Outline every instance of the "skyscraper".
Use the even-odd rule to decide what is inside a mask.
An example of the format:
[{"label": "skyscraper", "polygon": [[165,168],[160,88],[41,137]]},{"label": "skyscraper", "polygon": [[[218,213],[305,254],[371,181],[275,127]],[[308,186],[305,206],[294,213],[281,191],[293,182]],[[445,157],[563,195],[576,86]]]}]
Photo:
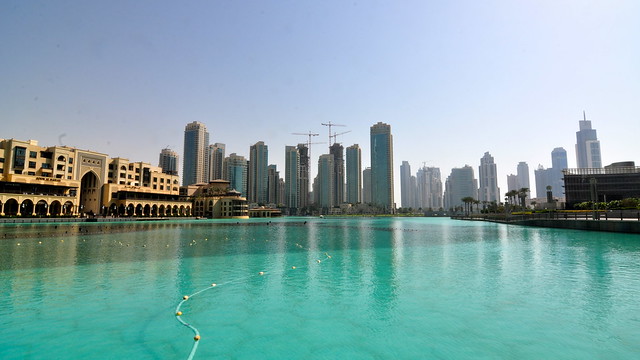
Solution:
[{"label": "skyscraper", "polygon": [[576,134],[577,141],[576,144],[576,155],[578,168],[602,168],[602,164],[600,148],[600,144],[597,138],[597,134],[595,129],[592,129],[591,121],[586,119],[586,113],[583,111],[584,120],[579,121],[579,130]]},{"label": "skyscraper", "polygon": [[224,164],[223,179],[230,181],[230,187],[241,193],[242,197],[247,197],[247,181],[248,165],[245,157],[233,153],[229,155],[229,157],[225,158]]},{"label": "skyscraper", "polygon": [[223,178],[223,166],[225,155],[225,144],[220,143],[216,143],[208,146],[208,157],[207,155],[209,165],[208,166],[209,171],[208,176],[208,180],[215,180]]},{"label": "skyscraper", "polygon": [[559,198],[563,198],[565,195],[563,170],[568,168],[567,153],[565,149],[561,147],[557,147],[559,148],[554,148],[551,154],[552,160],[552,169],[550,175],[550,184],[552,187],[552,192],[553,196]]},{"label": "skyscraper", "polygon": [[487,201],[489,202],[494,201],[499,202],[500,196],[500,191],[497,182],[497,168],[493,157],[486,151],[484,155],[480,160],[479,173],[479,178],[480,186],[478,196],[480,201]]},{"label": "skyscraper", "polygon": [[263,141],[260,141],[250,147],[250,153],[248,178],[248,199],[249,203],[267,204],[268,200],[268,148]]},{"label": "skyscraper", "polygon": [[185,186],[199,183],[206,182],[207,178],[207,148],[209,144],[209,134],[204,124],[196,121],[187,124],[185,128],[184,139],[183,164],[183,170],[182,185]]},{"label": "skyscraper", "polygon": [[372,193],[371,178],[371,169],[372,168],[368,167],[363,170],[362,175],[363,184],[362,197],[362,201],[364,204],[368,204],[372,202],[372,198],[371,191]]},{"label": "skyscraper", "polygon": [[358,144],[355,144],[346,148],[346,181],[347,203],[353,204],[362,203],[362,175],[361,154],[361,150]]},{"label": "skyscraper", "polygon": [[309,206],[310,196],[310,192],[309,188],[310,182],[310,166],[309,149],[306,144],[301,143],[297,145],[299,156],[300,161],[299,172],[299,190],[298,194],[299,198],[299,209],[305,209]]},{"label": "skyscraper", "polygon": [[391,132],[390,125],[380,122],[372,126],[370,130],[371,154],[371,199],[374,204],[385,208],[387,212],[393,212],[395,207],[394,198],[393,152],[393,140]]},{"label": "skyscraper", "polygon": [[334,158],[334,204],[337,205],[344,203],[345,199],[345,184],[344,161],[344,148],[340,143],[335,143],[330,146],[330,153]]},{"label": "skyscraper", "polygon": [[525,188],[530,189],[530,177],[528,164],[525,162],[519,162],[517,166],[517,182],[518,190]]},{"label": "skyscraper", "polygon": [[325,213],[336,204],[334,202],[335,197],[334,192],[335,177],[334,170],[335,169],[334,162],[334,156],[330,154],[324,154],[319,157],[318,165],[317,188],[317,195],[316,193],[317,205],[324,210],[321,210]]},{"label": "skyscraper", "polygon": [[401,207],[406,208],[411,208],[415,206],[415,195],[412,190],[411,183],[411,169],[410,165],[407,161],[403,161],[400,167],[401,195]]},{"label": "skyscraper", "polygon": [[297,148],[294,146],[286,146],[285,149],[285,182],[284,180],[285,188],[284,192],[285,198],[284,205],[288,208],[291,215],[297,214],[297,210],[300,205],[300,198],[299,194],[300,188],[300,155]]},{"label": "skyscraper", "polygon": [[425,166],[418,170],[416,177],[416,202],[415,207],[425,210],[431,209],[432,210],[437,210],[443,206],[443,201],[442,196],[443,192],[441,178],[440,169],[435,167],[427,167]]},{"label": "skyscraper", "polygon": [[451,209],[463,205],[462,198],[467,197],[478,198],[478,194],[477,181],[474,177],[474,172],[472,167],[466,165],[462,168],[453,168],[445,183],[444,207],[447,209]]},{"label": "skyscraper", "polygon": [[159,157],[159,167],[161,167],[163,173],[173,175],[178,175],[178,154],[174,151],[168,148],[166,148],[161,150]]},{"label": "skyscraper", "polygon": [[268,178],[267,185],[268,183],[267,199],[267,203],[276,205],[277,207],[279,204],[280,192],[280,179],[279,172],[277,169],[277,165],[271,163],[268,167]]}]

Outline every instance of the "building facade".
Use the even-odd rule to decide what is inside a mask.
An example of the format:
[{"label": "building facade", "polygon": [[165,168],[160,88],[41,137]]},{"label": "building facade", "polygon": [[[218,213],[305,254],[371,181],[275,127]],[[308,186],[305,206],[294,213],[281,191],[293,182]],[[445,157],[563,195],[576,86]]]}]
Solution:
[{"label": "building facade", "polygon": [[577,168],[602,168],[602,163],[600,147],[600,143],[597,138],[597,133],[595,129],[592,129],[591,121],[586,119],[586,113],[583,112],[584,119],[579,121],[579,130],[576,134],[576,150]]},{"label": "building facade", "polygon": [[224,168],[225,150],[225,144],[220,143],[216,143],[208,146],[208,153],[207,157],[208,163],[208,173],[207,180],[218,180],[223,179]]},{"label": "building facade", "polygon": [[208,175],[208,168],[207,153],[209,142],[209,134],[205,125],[202,123],[195,121],[186,125],[184,135],[183,168],[183,177],[182,182],[183,186],[206,182]]},{"label": "building facade", "polygon": [[335,175],[334,172],[335,168],[334,163],[334,156],[331,154],[324,154],[319,157],[318,164],[318,171],[316,189],[315,188],[316,205],[321,208],[323,213],[327,214],[331,208],[335,207],[334,182]]},{"label": "building facade", "polygon": [[345,202],[345,179],[344,156],[344,148],[340,143],[335,143],[330,146],[330,153],[334,158],[334,179],[333,177],[334,185],[334,198],[333,202],[335,205],[339,205]]},{"label": "building facade", "polygon": [[177,152],[167,148],[161,150],[159,157],[159,166],[164,173],[172,175],[178,175],[178,160],[179,158]]},{"label": "building facade", "polygon": [[479,189],[478,198],[473,198],[477,200],[491,202],[499,202],[500,198],[500,191],[497,180],[497,167],[492,156],[486,151],[484,155],[480,160],[479,173]]},{"label": "building facade", "polygon": [[350,145],[346,150],[346,202],[352,204],[357,204],[362,202],[362,160],[361,149],[358,144]]},{"label": "building facade", "polygon": [[230,187],[236,191],[240,192],[241,196],[247,198],[248,166],[248,162],[244,156],[240,156],[235,153],[232,153],[225,159],[224,164],[223,175],[224,179],[230,182]]},{"label": "building facade", "polygon": [[454,209],[457,207],[463,206],[462,198],[469,197],[476,199],[478,199],[478,183],[474,176],[474,172],[472,167],[466,165],[461,168],[453,168],[445,183],[444,204],[444,209]]},{"label": "building facade", "polygon": [[384,208],[386,212],[394,212],[395,208],[394,195],[393,145],[393,140],[390,125],[380,122],[370,127],[371,159],[371,202],[376,205]]},{"label": "building facade", "polygon": [[567,169],[563,170],[566,196],[566,203],[568,208],[574,207],[577,203],[593,201],[596,202],[607,202],[617,200],[622,200],[628,198],[640,198],[640,167],[636,167],[633,161],[612,164],[603,168],[579,169]]},{"label": "building facade", "polygon": [[406,208],[414,208],[416,204],[415,200],[416,196],[414,189],[412,187],[412,182],[411,180],[412,176],[410,164],[406,161],[402,161],[400,168],[400,174],[401,196],[401,207]]},{"label": "building facade", "polygon": [[285,146],[285,173],[284,184],[285,188],[284,191],[285,199],[284,204],[288,209],[289,214],[297,214],[298,209],[300,206],[300,154],[297,147],[293,146]]},{"label": "building facade", "polygon": [[250,203],[265,204],[268,202],[268,148],[264,142],[260,141],[250,147],[250,153],[248,177],[248,199]]}]

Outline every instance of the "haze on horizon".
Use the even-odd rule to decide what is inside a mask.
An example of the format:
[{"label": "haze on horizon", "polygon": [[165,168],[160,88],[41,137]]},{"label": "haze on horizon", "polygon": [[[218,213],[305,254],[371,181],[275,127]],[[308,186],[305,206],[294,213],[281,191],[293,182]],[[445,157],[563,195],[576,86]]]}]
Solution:
[{"label": "haze on horizon", "polygon": [[[394,138],[394,162],[396,202],[399,207],[399,165],[408,160],[414,174],[423,163],[441,168],[443,183],[452,168],[471,164],[477,174],[480,157],[488,150],[496,161],[502,194],[506,191],[506,174],[515,173],[518,161],[528,162],[534,189],[533,170],[540,164],[550,166],[552,148],[565,147],[571,168],[575,166],[575,133],[584,111],[598,133],[604,164],[628,160],[640,162],[638,103],[640,96],[640,21],[640,1],[547,1],[525,2],[499,1],[376,1],[358,2],[234,1],[138,2],[24,1],[7,0],[0,3],[0,40],[3,45],[0,60],[0,116],[2,127],[0,138],[35,139],[43,146],[66,145],[157,164],[159,151],[167,145],[182,155],[184,126],[195,120],[207,124],[211,142],[226,143],[227,152],[248,156],[250,145],[263,140],[269,147],[269,160],[284,171],[284,146],[304,142],[307,138],[290,134],[310,131],[321,134],[312,141],[328,142],[327,122],[346,125],[333,130],[350,132],[337,138],[346,146],[356,143],[363,148],[363,168],[369,165],[369,127],[380,121],[390,124]],[[319,154],[327,152],[327,145],[312,145],[314,175]]]}]

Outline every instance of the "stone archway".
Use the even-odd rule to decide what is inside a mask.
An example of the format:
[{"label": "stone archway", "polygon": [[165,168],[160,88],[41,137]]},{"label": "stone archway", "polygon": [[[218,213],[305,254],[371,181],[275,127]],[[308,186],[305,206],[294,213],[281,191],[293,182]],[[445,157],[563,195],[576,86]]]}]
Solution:
[{"label": "stone archway", "polygon": [[20,215],[23,216],[29,216],[33,215],[34,210],[34,206],[33,202],[29,199],[26,199],[21,203],[20,208]]},{"label": "stone archway", "polygon": [[51,216],[58,216],[61,214],[61,210],[62,206],[60,202],[56,200],[55,200],[50,204],[49,208],[49,212]]},{"label": "stone archway", "polygon": [[151,216],[153,217],[157,217],[158,215],[158,207],[157,205],[153,205],[153,207],[151,209]]},{"label": "stone archway", "polygon": [[48,210],[48,205],[46,201],[42,200],[41,200],[37,202],[35,206],[35,215],[40,216],[47,216]]},{"label": "stone archway", "polygon": [[100,211],[100,204],[101,190],[102,184],[99,184],[99,179],[97,175],[92,171],[88,171],[81,179],[80,196],[80,207],[82,212],[89,213],[98,214]]},{"label": "stone archway", "polygon": [[151,213],[151,208],[149,204],[146,204],[143,209],[143,214],[145,217],[149,217]]},{"label": "stone archway", "polygon": [[72,202],[68,201],[64,203],[62,207],[62,214],[66,216],[68,216],[73,215],[74,211],[74,205]]},{"label": "stone archway", "polygon": [[8,199],[4,205],[4,212],[5,216],[14,216],[18,214],[19,206],[18,202],[15,199],[11,198],[12,199]]}]

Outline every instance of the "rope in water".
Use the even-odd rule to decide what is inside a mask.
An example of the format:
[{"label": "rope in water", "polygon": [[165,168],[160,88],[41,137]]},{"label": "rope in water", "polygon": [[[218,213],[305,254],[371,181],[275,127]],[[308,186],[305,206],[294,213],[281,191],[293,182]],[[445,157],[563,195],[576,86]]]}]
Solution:
[{"label": "rope in water", "polygon": [[[183,325],[193,331],[194,335],[194,342],[187,360],[192,360],[195,356],[201,337],[199,330],[194,326],[184,321],[182,318],[183,313],[180,309],[184,303],[195,296],[217,287],[241,281],[255,276],[254,275],[236,279],[220,284],[213,283],[209,286],[189,295],[185,295],[176,307],[175,312],[176,319]],[[323,259],[316,259],[316,263],[320,264],[323,261],[332,258],[326,251]],[[289,270],[304,269],[306,266],[299,267],[291,266]],[[261,270],[257,275],[258,276],[263,276],[269,273]],[[283,273],[284,271],[268,272],[271,273]],[[299,247],[303,247],[300,244],[295,244]]]}]

